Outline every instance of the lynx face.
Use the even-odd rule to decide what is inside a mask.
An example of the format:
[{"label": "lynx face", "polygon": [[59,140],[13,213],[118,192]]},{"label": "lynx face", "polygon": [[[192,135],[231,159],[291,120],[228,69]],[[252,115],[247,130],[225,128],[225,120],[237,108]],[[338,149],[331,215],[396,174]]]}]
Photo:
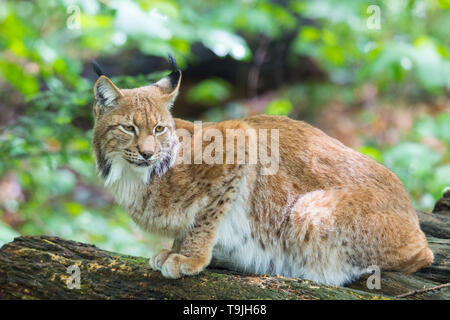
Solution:
[{"label": "lynx face", "polygon": [[153,85],[132,89],[120,89],[115,86],[110,79],[101,75],[94,86],[95,100],[94,109],[95,121],[93,143],[99,171],[106,180],[107,184],[120,178],[124,170],[130,170],[141,175],[145,182],[155,174],[162,175],[174,164],[178,141],[175,131],[174,121],[169,111],[171,105],[177,94],[181,76],[179,71],[175,70],[168,76]]}]

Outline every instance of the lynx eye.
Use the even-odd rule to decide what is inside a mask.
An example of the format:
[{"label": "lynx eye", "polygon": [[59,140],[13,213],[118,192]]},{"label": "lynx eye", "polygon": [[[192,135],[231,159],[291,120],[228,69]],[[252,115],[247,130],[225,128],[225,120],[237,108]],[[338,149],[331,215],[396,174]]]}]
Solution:
[{"label": "lynx eye", "polygon": [[166,127],[158,125],[158,127],[157,125],[154,129],[155,133],[163,133],[161,132],[165,131]]},{"label": "lynx eye", "polygon": [[135,128],[134,130],[134,126],[130,125],[122,125],[122,128],[126,131],[130,132],[134,132]]}]

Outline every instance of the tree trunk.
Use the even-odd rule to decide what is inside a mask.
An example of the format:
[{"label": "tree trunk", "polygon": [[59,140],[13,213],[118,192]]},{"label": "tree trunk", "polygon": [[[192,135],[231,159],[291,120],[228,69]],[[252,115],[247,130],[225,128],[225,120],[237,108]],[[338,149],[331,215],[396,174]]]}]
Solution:
[{"label": "tree trunk", "polygon": [[[434,237],[428,237],[431,248],[435,255],[434,265],[408,276],[397,272],[381,272],[381,289],[367,289],[366,277],[346,288],[322,285],[310,281],[280,277],[242,275],[223,270],[209,269],[197,276],[174,280],[164,279],[161,274],[150,269],[147,258],[127,256],[102,250],[92,245],[46,236],[22,236],[0,248],[0,299],[7,299],[389,299],[416,290],[435,287],[450,282],[449,256],[450,248],[450,240]],[[426,217],[426,225],[430,226],[429,230],[433,236],[448,234],[449,217],[430,217],[425,213],[419,213],[420,218]],[[409,294],[406,299],[450,299],[449,286],[444,288]],[[76,281],[77,269],[79,270],[79,289]]]}]

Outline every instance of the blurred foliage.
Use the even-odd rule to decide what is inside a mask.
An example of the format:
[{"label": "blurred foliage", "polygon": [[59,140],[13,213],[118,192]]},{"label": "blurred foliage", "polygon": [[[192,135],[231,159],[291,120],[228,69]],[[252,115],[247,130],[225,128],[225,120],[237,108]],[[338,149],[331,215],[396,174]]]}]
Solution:
[{"label": "blurred foliage", "polygon": [[292,112],[293,106],[292,108],[292,104],[289,100],[285,99],[277,99],[279,100],[274,100],[268,104],[266,108],[265,113],[269,115],[288,115]]},{"label": "blurred foliage", "polygon": [[230,95],[230,84],[226,81],[222,79],[219,78],[215,79],[210,79],[204,80],[199,83],[193,88],[189,92],[188,97],[188,101],[194,103],[200,103],[211,106],[217,106],[221,102],[227,99]]},{"label": "blurred foliage", "polygon": [[[414,123],[413,130],[402,137],[403,142],[390,147],[382,146],[363,146],[358,150],[367,155],[384,164],[398,175],[408,191],[416,207],[426,209],[432,208],[437,200],[442,196],[444,189],[450,187],[450,150],[448,147],[450,144],[450,113],[444,111],[435,118],[428,116],[419,117]],[[442,144],[446,149],[440,152],[422,143],[426,139],[432,139],[437,142]]]},{"label": "blurred foliage", "polygon": [[[113,205],[100,187],[101,183],[96,175],[90,144],[92,121],[92,83],[81,76],[88,59],[123,54],[125,59],[132,49],[142,55],[163,57],[172,52],[182,69],[200,62],[193,49],[199,43],[216,55],[251,64],[256,54],[256,49],[252,49],[262,36],[273,42],[281,41],[291,34],[286,63],[289,68],[295,68],[299,57],[310,57],[327,76],[325,80],[290,83],[280,90],[258,110],[265,113],[308,117],[319,112],[335,99],[350,107],[357,100],[360,88],[368,82],[375,87],[378,98],[388,100],[401,97],[409,101],[432,102],[448,94],[450,87],[450,27],[450,1],[444,0],[371,1],[369,5],[378,5],[381,11],[381,29],[369,29],[367,23],[373,13],[369,12],[367,1],[358,0],[286,1],[252,0],[112,0],[108,1],[88,0],[16,1],[0,1],[0,90],[1,100],[20,94],[21,102],[11,106],[1,103],[0,108],[17,108],[16,115],[0,132],[0,178],[13,171],[24,196],[24,200],[14,199],[0,205],[0,245],[18,234],[53,234],[97,244],[106,249],[148,256],[162,242],[138,230],[122,210]],[[410,132],[404,132],[398,144],[392,145],[376,142],[367,137],[359,150],[391,168],[400,177],[418,207],[429,210],[450,182],[450,116],[448,111],[418,116]],[[232,100],[237,87],[217,74],[215,78],[204,79],[188,90],[187,101],[207,107],[205,118],[215,120],[245,116],[246,101]],[[162,72],[147,75],[123,76],[113,79],[120,87],[129,88],[143,85],[160,78]],[[444,151],[439,151],[424,143],[431,139],[444,146]],[[16,213],[16,224],[9,221],[11,213]]]}]

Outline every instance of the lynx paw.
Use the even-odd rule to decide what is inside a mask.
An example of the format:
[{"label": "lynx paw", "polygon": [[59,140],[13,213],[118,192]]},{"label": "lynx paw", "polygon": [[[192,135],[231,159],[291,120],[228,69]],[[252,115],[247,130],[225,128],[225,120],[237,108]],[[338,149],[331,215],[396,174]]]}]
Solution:
[{"label": "lynx paw", "polygon": [[164,249],[159,252],[151,257],[149,260],[150,267],[154,270],[161,271],[162,267],[164,263],[167,259],[171,253],[171,251],[169,250]]},{"label": "lynx paw", "polygon": [[195,275],[201,272],[205,268],[207,264],[203,259],[188,257],[177,253],[173,253],[168,256],[161,269],[162,275],[166,278],[173,279],[177,279],[185,275]]}]

